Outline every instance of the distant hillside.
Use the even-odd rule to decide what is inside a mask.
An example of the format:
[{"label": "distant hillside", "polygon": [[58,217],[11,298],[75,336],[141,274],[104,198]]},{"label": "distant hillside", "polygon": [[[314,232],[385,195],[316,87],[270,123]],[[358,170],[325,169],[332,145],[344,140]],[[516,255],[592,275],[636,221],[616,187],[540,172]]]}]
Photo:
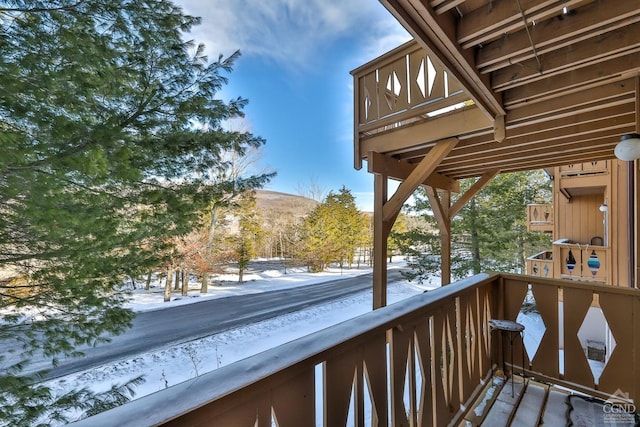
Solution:
[{"label": "distant hillside", "polygon": [[285,215],[296,217],[306,216],[318,203],[314,200],[301,196],[266,190],[256,190],[256,196],[257,206],[260,211],[266,211],[279,212]]}]

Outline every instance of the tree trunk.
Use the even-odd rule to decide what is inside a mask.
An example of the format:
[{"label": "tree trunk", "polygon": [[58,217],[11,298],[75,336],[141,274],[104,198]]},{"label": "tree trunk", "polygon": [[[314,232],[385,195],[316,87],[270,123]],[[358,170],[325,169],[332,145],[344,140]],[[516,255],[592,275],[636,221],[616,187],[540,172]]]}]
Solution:
[{"label": "tree trunk", "polygon": [[152,272],[150,271],[147,276],[146,282],[145,285],[145,290],[147,290],[147,292],[150,288],[150,285],[152,276]]},{"label": "tree trunk", "polygon": [[173,278],[174,272],[173,268],[169,268],[167,275],[167,279],[165,285],[164,298],[164,302],[166,302],[170,301],[171,295],[172,282]]},{"label": "tree trunk", "polygon": [[175,278],[174,291],[179,291],[180,289],[180,278],[181,270],[178,268],[176,268],[175,273]]},{"label": "tree trunk", "polygon": [[182,272],[182,288],[181,295],[183,296],[187,296],[188,292],[188,288],[189,276],[187,269],[183,269]]},{"label": "tree trunk", "polygon": [[207,272],[203,272],[202,276],[202,280],[200,292],[201,294],[205,294],[208,293],[208,287],[209,273]]}]

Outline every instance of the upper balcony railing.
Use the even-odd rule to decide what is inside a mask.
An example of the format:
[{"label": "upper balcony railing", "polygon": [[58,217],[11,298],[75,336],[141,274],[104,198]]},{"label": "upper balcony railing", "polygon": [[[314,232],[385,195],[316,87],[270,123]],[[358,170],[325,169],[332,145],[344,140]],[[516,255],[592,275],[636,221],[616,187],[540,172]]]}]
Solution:
[{"label": "upper balcony railing", "polygon": [[[492,276],[479,275],[403,301],[318,332],[79,422],[80,427],[152,425],[289,426],[438,425],[458,424],[482,389],[481,382],[491,374],[492,366],[513,359],[503,353],[499,335],[491,333],[488,322],[492,318],[516,320],[525,305],[531,313],[532,302],[544,330],[533,352],[527,345],[525,364],[527,374],[597,396],[626,393],[633,399],[640,399],[640,371],[634,357],[640,350],[640,326],[634,321],[640,314],[640,290],[523,276],[497,274]],[[590,307],[598,305],[615,340],[615,348],[606,350],[606,362],[600,375],[593,374],[579,335]],[[513,349],[519,361],[523,345],[517,339]],[[527,331],[525,342],[535,331]]]},{"label": "upper balcony railing", "polygon": [[432,117],[449,110],[470,103],[470,96],[464,92],[462,87],[447,71],[443,66],[414,40],[412,40],[353,71],[354,81],[355,134],[356,156],[359,152],[358,142],[362,136],[372,135],[386,130],[399,128]]},{"label": "upper balcony railing", "polygon": [[529,204],[527,207],[527,227],[529,231],[534,231],[553,232],[554,222],[553,204]]}]

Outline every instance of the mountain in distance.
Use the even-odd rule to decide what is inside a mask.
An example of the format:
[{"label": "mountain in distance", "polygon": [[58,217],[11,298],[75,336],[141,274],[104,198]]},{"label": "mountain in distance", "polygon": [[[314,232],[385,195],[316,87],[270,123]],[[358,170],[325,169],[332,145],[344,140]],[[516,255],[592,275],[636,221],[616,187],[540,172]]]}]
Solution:
[{"label": "mountain in distance", "polygon": [[256,191],[256,201],[259,212],[269,211],[298,218],[306,216],[319,202],[306,197],[268,190],[260,189]]}]

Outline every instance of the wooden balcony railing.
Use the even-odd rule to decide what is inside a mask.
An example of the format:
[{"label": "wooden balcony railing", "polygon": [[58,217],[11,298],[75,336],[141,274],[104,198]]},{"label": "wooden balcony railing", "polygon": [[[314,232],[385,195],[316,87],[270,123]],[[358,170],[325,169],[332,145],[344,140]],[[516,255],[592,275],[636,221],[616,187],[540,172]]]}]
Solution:
[{"label": "wooden balcony railing", "polygon": [[413,40],[352,71],[354,82],[354,115],[355,137],[354,154],[359,164],[361,154],[367,154],[361,150],[361,139],[389,130],[398,130],[406,126],[412,125],[455,108],[472,105],[471,97],[464,92],[463,88],[440,63],[414,40]]},{"label": "wooden balcony railing", "polygon": [[560,268],[560,277],[567,279],[592,281],[604,283],[609,283],[609,267],[607,262],[609,247],[572,243],[554,243],[554,253],[557,257]]},{"label": "wooden balcony railing", "polygon": [[553,232],[554,222],[553,204],[529,204],[527,207],[527,229],[530,231],[534,231]]},{"label": "wooden balcony railing", "polygon": [[[633,357],[640,349],[640,324],[634,320],[640,315],[640,291],[583,283],[499,274],[490,276],[482,274],[423,294],[334,326],[79,422],[78,426],[190,425],[195,426],[333,426],[394,425],[438,426],[458,423],[482,389],[481,383],[491,374],[492,363],[512,360],[502,350],[501,337],[489,331],[488,322],[490,318],[516,319],[528,292],[532,293],[540,316],[546,328],[534,357],[526,357],[527,374],[603,397],[621,391],[635,399],[640,398],[640,369]],[[597,383],[591,373],[578,333],[595,295],[617,344]],[[520,360],[521,344],[516,340],[514,350]]]},{"label": "wooden balcony railing", "polygon": [[544,251],[530,257],[525,260],[526,274],[544,278],[554,278],[554,268],[553,253],[550,251]]}]

